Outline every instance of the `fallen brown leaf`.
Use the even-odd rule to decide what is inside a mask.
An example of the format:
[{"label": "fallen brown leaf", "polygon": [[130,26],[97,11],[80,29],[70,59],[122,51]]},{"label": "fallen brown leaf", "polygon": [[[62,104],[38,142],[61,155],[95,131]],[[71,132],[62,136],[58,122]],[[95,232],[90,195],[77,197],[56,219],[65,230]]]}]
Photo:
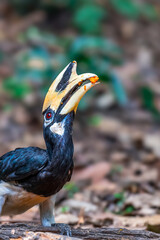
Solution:
[{"label": "fallen brown leaf", "polygon": [[73,180],[80,180],[89,179],[93,182],[97,182],[103,179],[110,171],[111,167],[110,163],[109,163],[102,161],[104,162],[99,162],[90,166],[89,166],[84,169],[75,171],[73,175]]}]

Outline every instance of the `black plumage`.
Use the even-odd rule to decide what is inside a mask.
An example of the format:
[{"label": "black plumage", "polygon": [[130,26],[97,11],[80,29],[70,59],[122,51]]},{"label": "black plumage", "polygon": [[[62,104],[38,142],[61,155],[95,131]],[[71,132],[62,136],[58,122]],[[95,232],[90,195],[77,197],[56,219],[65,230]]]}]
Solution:
[{"label": "black plumage", "polygon": [[42,149],[35,147],[29,147],[27,148],[18,148],[13,151],[7,153],[0,157],[0,180],[7,181],[17,181],[36,174],[46,165],[48,161],[48,157],[46,151]]},{"label": "black plumage", "polygon": [[[74,116],[73,112],[68,115],[64,117],[65,131],[63,137],[56,134],[54,134],[50,131],[50,127],[52,124],[52,122],[46,127],[44,127],[44,138],[46,142],[47,150],[44,150],[37,147],[19,148],[13,151],[7,153],[0,158],[0,179],[7,182],[12,181],[12,184],[16,185],[21,187],[29,192],[42,196],[47,197],[52,195],[58,192],[63,186],[66,182],[70,180],[73,168],[73,147],[71,131],[72,131],[72,124]],[[48,112],[54,112],[50,109],[48,109],[45,114]],[[53,121],[55,121],[54,117]]]}]

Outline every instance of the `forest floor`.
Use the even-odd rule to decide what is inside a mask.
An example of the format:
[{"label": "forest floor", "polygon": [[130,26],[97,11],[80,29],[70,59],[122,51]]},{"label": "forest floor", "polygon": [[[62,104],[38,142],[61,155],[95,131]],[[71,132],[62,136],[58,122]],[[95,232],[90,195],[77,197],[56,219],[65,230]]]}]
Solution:
[{"label": "forest floor", "polygon": [[[74,126],[73,136],[75,152],[74,153],[74,160],[75,166],[71,182],[67,183],[57,196],[55,216],[56,222],[61,222],[69,224],[74,227],[91,228],[106,226],[107,227],[149,230],[160,233],[160,126],[152,114],[145,110],[139,94],[141,86],[148,86],[154,94],[154,102],[156,109],[160,110],[160,100],[159,73],[158,69],[160,52],[159,41],[159,25],[156,23],[149,24],[128,22],[123,19],[113,19],[114,26],[109,22],[107,27],[109,37],[111,37],[122,46],[126,55],[124,66],[113,68],[120,77],[130,100],[129,104],[125,107],[119,106],[109,88],[106,84],[102,83],[96,86],[97,96],[90,104],[88,109],[83,111],[78,110]],[[5,92],[1,92],[0,97],[0,155],[19,147],[36,146],[45,148],[42,130],[42,123],[41,108],[43,99],[38,95],[32,94],[27,98],[12,104],[12,108],[7,108],[7,103],[11,104],[11,100]],[[12,217],[1,217],[1,223],[28,222],[39,223],[39,218],[38,207],[36,206],[23,214]],[[11,57],[16,48],[21,46],[16,45],[12,40],[16,31],[19,31],[18,27],[14,29],[12,27],[6,30],[11,31],[8,43],[5,39],[0,46],[6,55],[10,53]],[[0,66],[0,85],[3,82],[4,78],[11,74],[13,69],[5,63]],[[19,24],[20,31],[31,23],[38,20],[29,18],[20,25]],[[43,19],[43,15],[39,14],[36,19]],[[5,111],[3,106],[6,105]]]}]

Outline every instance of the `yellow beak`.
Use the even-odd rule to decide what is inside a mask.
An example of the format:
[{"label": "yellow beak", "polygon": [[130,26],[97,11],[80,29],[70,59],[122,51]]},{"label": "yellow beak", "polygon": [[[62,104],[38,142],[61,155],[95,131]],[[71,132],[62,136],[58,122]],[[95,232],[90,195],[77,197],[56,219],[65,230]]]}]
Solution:
[{"label": "yellow beak", "polygon": [[77,70],[77,65],[76,61],[72,61],[74,62],[69,63],[66,67],[57,77],[52,84],[45,98],[43,106],[43,112],[49,107],[56,112],[59,108],[61,115],[66,114],[74,110],[76,112],[79,103],[84,94],[92,87],[96,84],[99,79],[97,75],[91,73],[87,73],[79,75],[77,75],[76,68]]}]

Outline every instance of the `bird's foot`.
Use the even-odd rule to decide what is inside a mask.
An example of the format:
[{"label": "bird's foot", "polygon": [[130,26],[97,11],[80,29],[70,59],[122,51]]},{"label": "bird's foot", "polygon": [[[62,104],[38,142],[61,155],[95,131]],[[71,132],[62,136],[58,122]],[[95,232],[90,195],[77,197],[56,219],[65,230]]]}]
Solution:
[{"label": "bird's foot", "polygon": [[57,227],[60,231],[61,235],[68,235],[66,236],[70,237],[72,236],[71,227],[67,224],[59,223],[55,223],[50,226]]}]

